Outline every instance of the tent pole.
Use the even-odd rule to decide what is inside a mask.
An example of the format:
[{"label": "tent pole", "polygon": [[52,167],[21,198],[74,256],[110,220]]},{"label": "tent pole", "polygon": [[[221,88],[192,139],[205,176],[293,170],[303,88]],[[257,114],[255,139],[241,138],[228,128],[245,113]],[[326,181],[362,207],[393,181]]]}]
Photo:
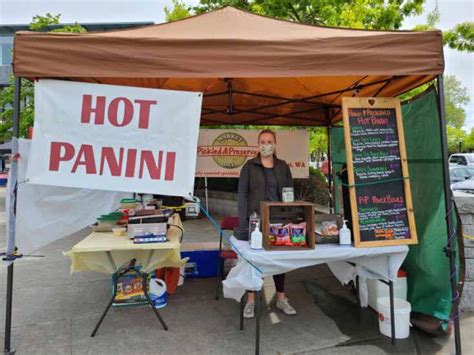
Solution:
[{"label": "tent pole", "polygon": [[[8,239],[5,260],[11,263],[7,268],[7,284],[6,299],[5,322],[4,351],[5,354],[12,354],[16,352],[11,349],[11,336],[12,314],[13,286],[13,278],[15,255],[15,229],[10,226],[15,223],[15,207],[16,203],[14,199],[10,198],[11,196],[6,196],[10,199],[9,210],[9,218]],[[19,138],[20,118],[20,114],[21,106],[20,102],[21,84],[21,77],[15,77],[14,84],[13,125],[12,138]],[[16,156],[18,153],[18,145],[14,141],[12,147],[12,153],[10,177],[13,177],[17,175],[17,165]]]},{"label": "tent pole", "polygon": [[209,211],[208,198],[208,183],[207,176],[205,176],[204,179],[205,195],[205,202],[206,210]]},{"label": "tent pole", "polygon": [[332,126],[331,123],[330,108],[325,106],[325,114],[327,129],[327,149],[328,171],[328,186],[330,194],[329,203],[329,212],[332,213],[334,212],[335,201],[334,200],[333,182],[332,161],[332,157],[331,144],[332,146],[331,137]]},{"label": "tent pole", "polygon": [[333,213],[334,202],[333,199],[334,195],[332,189],[333,191],[332,185],[333,187],[332,170],[332,164],[331,143],[331,126],[327,127],[327,138],[328,148],[327,146],[328,152],[327,156],[328,164],[328,178],[329,190],[331,193],[330,200],[329,198],[330,206],[329,204],[330,209],[330,213]]},{"label": "tent pole", "polygon": [[443,75],[437,75],[437,93],[438,105],[440,113],[440,126],[442,149],[445,199],[447,227],[448,231],[448,242],[445,251],[450,260],[451,289],[453,302],[452,304],[452,308],[455,336],[455,342],[456,354],[459,355],[462,353],[461,344],[459,310],[459,305],[457,285],[457,270],[455,256],[455,247],[453,241],[456,235],[456,233],[453,227],[452,211],[453,207],[452,195],[449,182],[448,148],[447,142],[445,108],[444,91]]}]

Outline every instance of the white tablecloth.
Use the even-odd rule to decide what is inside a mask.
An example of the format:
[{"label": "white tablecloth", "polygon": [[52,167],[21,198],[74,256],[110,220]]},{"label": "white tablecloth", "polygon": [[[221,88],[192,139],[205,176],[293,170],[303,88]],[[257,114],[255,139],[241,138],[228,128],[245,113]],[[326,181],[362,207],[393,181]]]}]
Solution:
[{"label": "white tablecloth", "polygon": [[[231,237],[233,248],[239,255],[237,265],[233,267],[223,283],[224,297],[239,301],[246,290],[261,290],[263,283],[262,277],[289,272],[296,269],[319,264],[327,263],[331,270],[342,283],[347,283],[358,275],[364,278],[381,279],[396,281],[397,273],[408,252],[408,245],[399,246],[364,248],[357,248],[350,246],[341,246],[332,244],[318,245],[313,250],[289,251],[278,251],[252,250],[248,241],[241,241]],[[355,268],[346,262],[356,263]],[[362,303],[364,304],[365,295],[362,295]]]}]

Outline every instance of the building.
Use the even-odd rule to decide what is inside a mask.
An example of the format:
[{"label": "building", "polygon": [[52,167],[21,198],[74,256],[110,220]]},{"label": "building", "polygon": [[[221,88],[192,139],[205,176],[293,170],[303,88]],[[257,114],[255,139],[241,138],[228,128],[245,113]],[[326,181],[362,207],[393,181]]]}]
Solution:
[{"label": "building", "polygon": [[[0,91],[1,88],[9,85],[8,78],[12,71],[11,67],[13,42],[14,33],[18,31],[29,31],[29,25],[15,24],[13,25],[0,25]],[[153,22],[126,22],[122,23],[100,23],[80,24],[89,32],[94,32],[139,27],[155,24]],[[69,24],[62,24],[58,25],[52,25],[45,28],[45,31],[50,31],[56,28],[62,27]]]}]

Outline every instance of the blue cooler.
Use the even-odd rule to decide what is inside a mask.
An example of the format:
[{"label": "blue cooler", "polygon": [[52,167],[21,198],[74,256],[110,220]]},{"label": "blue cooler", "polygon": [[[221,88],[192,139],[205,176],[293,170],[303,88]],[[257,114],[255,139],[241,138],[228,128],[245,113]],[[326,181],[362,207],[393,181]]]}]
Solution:
[{"label": "blue cooler", "polygon": [[188,257],[189,259],[185,267],[185,278],[200,278],[217,277],[217,271],[219,254],[219,250],[197,250],[195,251],[191,251],[181,252],[181,258],[185,258]]}]

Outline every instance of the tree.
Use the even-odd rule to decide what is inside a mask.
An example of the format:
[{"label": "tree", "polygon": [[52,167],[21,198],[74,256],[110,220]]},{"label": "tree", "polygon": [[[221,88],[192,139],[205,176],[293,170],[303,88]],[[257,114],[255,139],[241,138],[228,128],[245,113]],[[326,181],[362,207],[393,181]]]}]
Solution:
[{"label": "tree", "polygon": [[459,151],[460,142],[462,142],[462,148],[464,151],[465,147],[464,141],[465,142],[467,137],[466,133],[463,129],[450,126],[447,126],[447,127],[448,149],[449,153],[455,153]]},{"label": "tree", "polygon": [[[0,113],[0,140],[6,140],[11,139],[12,135],[13,115],[14,91],[14,75],[9,76],[9,86],[0,91],[0,107],[4,108]],[[33,82],[27,80],[23,80],[21,90],[20,137],[27,137],[29,128],[33,126],[34,118],[34,86]],[[44,16],[36,15],[33,19],[29,26],[30,30],[37,31],[42,31],[46,30],[51,26],[60,26],[60,14],[54,15],[48,13]],[[86,32],[86,29],[76,23],[73,25],[67,25],[53,29],[51,32],[66,32],[81,33]]]},{"label": "tree", "polygon": [[166,5],[164,9],[165,13],[165,18],[167,22],[170,22],[182,19],[190,16],[191,15],[190,10],[190,8],[188,7],[182,2],[178,0],[173,0],[173,8],[170,10]]},{"label": "tree", "polygon": [[460,81],[456,77],[451,75],[447,75],[444,79],[445,93],[445,104],[446,118],[447,124],[459,129],[463,127],[466,117],[466,112],[464,106],[470,103],[470,98],[465,87],[463,87]]},{"label": "tree", "polygon": [[317,163],[318,163],[322,160],[322,156],[328,151],[328,142],[327,129],[324,127],[316,127],[310,129],[309,134],[309,153],[315,156]]},{"label": "tree", "polygon": [[443,37],[444,43],[448,45],[450,48],[455,49],[459,51],[474,52],[474,22],[465,22],[456,25],[452,30],[447,31],[443,33]]},{"label": "tree", "polygon": [[[466,113],[465,106],[469,104],[470,100],[466,87],[463,87],[461,82],[453,75],[447,75],[444,77],[445,105],[446,121],[447,125],[456,128],[461,129],[465,122],[466,118]],[[414,89],[400,96],[400,100],[405,100],[410,99],[425,91],[434,82],[430,82]]]},{"label": "tree", "polygon": [[314,25],[333,26],[373,29],[399,29],[405,17],[422,14],[424,0],[301,0],[297,1],[277,0],[201,0],[199,5],[193,9],[198,13],[203,13],[226,5],[230,5],[257,13],[278,18]]},{"label": "tree", "polygon": [[[443,31],[443,43],[451,48],[459,51],[472,52],[474,51],[474,22],[465,22],[456,25],[452,30]],[[436,4],[434,9],[427,16],[427,23],[415,26],[414,30],[424,31],[436,29],[436,27],[440,20],[440,13],[438,9],[438,5]]]},{"label": "tree", "polygon": [[470,133],[465,136],[462,143],[462,147],[463,151],[466,151],[470,152],[474,150],[474,127],[472,127]]}]

